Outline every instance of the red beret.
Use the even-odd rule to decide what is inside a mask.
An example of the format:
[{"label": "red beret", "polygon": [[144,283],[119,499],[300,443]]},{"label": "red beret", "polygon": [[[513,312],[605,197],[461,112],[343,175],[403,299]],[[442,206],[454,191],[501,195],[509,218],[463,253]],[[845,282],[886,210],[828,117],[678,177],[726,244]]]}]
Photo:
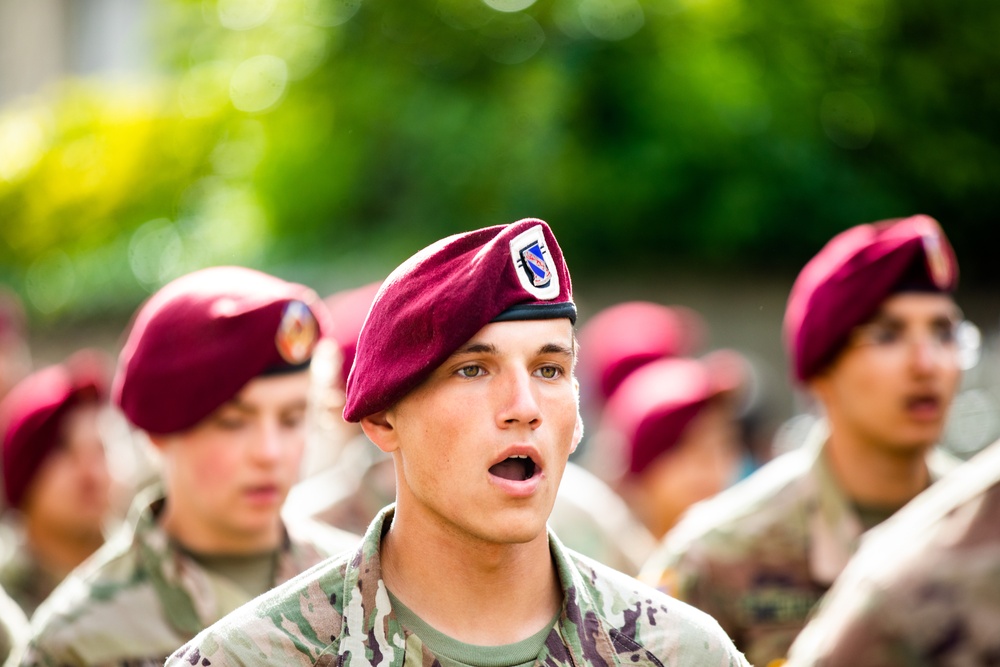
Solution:
[{"label": "red beret", "polygon": [[958,267],[953,250],[937,222],[924,214],[907,218],[890,220],[853,227],[835,236],[801,271],[791,290],[784,319],[784,338],[795,377],[803,383],[825,367],[843,347],[852,329],[872,317],[885,299],[895,292],[911,289],[950,292],[957,287]]},{"label": "red beret", "polygon": [[639,474],[659,456],[673,448],[681,439],[689,424],[709,401],[718,396],[735,391],[744,382],[746,365],[732,362],[743,357],[732,351],[719,351],[700,360],[685,358],[665,358],[650,362],[629,375],[611,397],[603,414],[602,429],[609,429],[621,435],[627,451],[627,471],[631,474]]},{"label": "red beret", "polygon": [[580,361],[579,372],[583,386],[597,387],[601,402],[606,401],[629,374],[644,364],[660,358],[691,355],[699,349],[703,341],[705,326],[700,316],[693,310],[680,306],[671,307],[644,301],[632,301],[614,305],[602,310],[590,318],[580,331]]},{"label": "red beret", "polygon": [[96,351],[87,350],[76,354],[64,364],[51,366],[30,375],[14,386],[0,404],[0,432],[2,436],[2,463],[4,494],[9,507],[19,507],[38,469],[60,441],[60,427],[63,417],[75,406],[90,402],[97,403],[104,400],[106,393],[106,376],[104,360]]},{"label": "red beret", "polygon": [[416,387],[455,351],[484,326],[495,321],[560,318],[565,317],[575,322],[576,314],[569,274],[561,251],[547,223],[537,219],[526,219],[507,225],[495,226],[447,237],[423,249],[400,265],[385,281],[376,296],[360,334],[354,366],[348,380],[344,419],[353,422],[390,407]]},{"label": "red beret", "polygon": [[167,434],[189,429],[236,395],[248,381],[263,374],[298,370],[307,367],[316,343],[327,323],[326,307],[310,288],[243,267],[213,267],[182,276],[160,289],[140,308],[121,353],[113,387],[113,399],[132,423],[150,433]]},{"label": "red beret", "polygon": [[330,327],[326,335],[335,342],[341,353],[341,370],[338,380],[340,387],[344,388],[355,358],[358,337],[375,296],[382,282],[376,281],[360,287],[335,293],[323,299],[330,314]]}]

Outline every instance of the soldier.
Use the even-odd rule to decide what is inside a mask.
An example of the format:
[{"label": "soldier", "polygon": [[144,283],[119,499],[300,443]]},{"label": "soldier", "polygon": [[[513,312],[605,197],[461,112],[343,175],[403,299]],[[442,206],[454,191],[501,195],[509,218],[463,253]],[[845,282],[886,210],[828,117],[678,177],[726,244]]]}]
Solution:
[{"label": "soldier", "polygon": [[799,449],[778,457],[740,483],[712,499],[694,506],[667,536],[662,548],[644,568],[641,578],[713,615],[755,665],[783,658],[811,609],[846,565],[864,531],[888,517],[954,465],[934,449],[961,377],[955,332],[961,316],[951,296],[957,282],[957,266],[950,245],[935,221],[923,215],[904,219],[857,226],[834,237],[803,269],[792,288],[784,320],[785,341],[796,379],[816,397],[826,416]]},{"label": "soldier", "polygon": [[169,653],[226,613],[331,555],[358,543],[355,537],[312,522],[283,522],[279,513],[286,494],[297,477],[304,444],[310,360],[325,314],[321,303],[310,290],[250,269],[217,266],[180,277],[153,295],[139,310],[120,356],[112,396],[131,424],[146,433],[162,462],[163,487],[137,497],[131,530],[122,531],[68,578],[37,611],[23,665],[160,665]]},{"label": "soldier", "polygon": [[0,588],[0,664],[5,666],[18,664],[29,629],[28,621],[19,605]]},{"label": "soldier", "polygon": [[17,541],[0,566],[0,584],[29,617],[65,576],[104,543],[105,522],[109,517],[112,482],[98,426],[99,413],[106,400],[106,370],[98,353],[84,350],[63,363],[35,372],[15,386],[0,405],[0,436],[2,440],[2,472],[4,495],[8,509],[5,521]]},{"label": "soldier", "polygon": [[[339,452],[335,464],[301,482],[291,491],[285,512],[301,513],[348,531],[363,533],[377,514],[395,499],[395,475],[392,457],[372,445],[358,425],[344,422],[341,416],[343,405],[341,400],[338,415],[324,413],[331,423],[320,429],[327,436],[316,439],[313,451]],[[635,575],[656,544],[655,540],[631,514],[622,500],[607,484],[580,466],[569,461],[564,472],[549,523],[567,546],[627,574]],[[331,337],[335,342],[341,360],[332,395],[342,397],[355,355],[358,336],[380,283],[372,284],[338,293],[326,299],[334,323]]]},{"label": "soldier", "polygon": [[791,648],[788,665],[892,667],[995,665],[1000,654],[1000,442],[996,442],[916,499],[866,538],[862,547]]},{"label": "soldier", "polygon": [[593,444],[604,451],[611,483],[655,538],[660,540],[690,505],[719,493],[735,480],[739,471],[741,445],[739,437],[737,411],[740,387],[745,382],[741,371],[742,357],[731,350],[720,350],[701,359],[667,358],[648,363],[625,378],[612,395],[604,411],[601,429]]},{"label": "soldier", "polygon": [[348,382],[345,419],[360,423],[372,442],[393,457],[397,477],[395,505],[378,514],[356,553],[336,558],[253,602],[206,631],[171,657],[167,665],[405,665],[566,664],[745,665],[743,658],[709,617],[563,547],[545,526],[567,458],[582,435],[575,378],[574,306],[569,274],[550,228],[539,220],[529,219],[449,237],[429,246],[399,266],[380,290],[360,336],[355,365]]}]

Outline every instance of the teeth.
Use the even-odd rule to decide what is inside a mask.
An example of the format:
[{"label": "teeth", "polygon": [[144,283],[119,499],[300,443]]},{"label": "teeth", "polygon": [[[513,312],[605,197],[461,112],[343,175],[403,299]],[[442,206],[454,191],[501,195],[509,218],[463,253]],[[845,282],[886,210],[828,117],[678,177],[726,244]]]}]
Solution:
[{"label": "teeth", "polygon": [[526,455],[514,455],[509,458],[523,459],[527,459],[529,457]]}]

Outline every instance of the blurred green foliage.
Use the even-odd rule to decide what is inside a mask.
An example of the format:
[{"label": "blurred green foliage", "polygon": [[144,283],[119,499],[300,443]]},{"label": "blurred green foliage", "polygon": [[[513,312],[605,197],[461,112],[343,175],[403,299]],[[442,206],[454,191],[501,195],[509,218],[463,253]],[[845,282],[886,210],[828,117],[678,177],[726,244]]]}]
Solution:
[{"label": "blurred green foliage", "polygon": [[1000,282],[991,245],[1000,199],[1000,78],[1000,5],[988,0],[802,0],[361,0],[162,0],[154,5],[153,40],[164,71],[144,87],[113,88],[97,82],[68,83],[49,97],[0,110],[0,276],[20,287],[43,314],[127,304],[175,275],[211,263],[341,266],[370,280],[430,240],[457,231],[534,215],[552,222],[575,273],[619,275],[673,264],[715,270],[795,271],[834,233],[854,223],[924,212],[940,219],[959,253],[965,280],[980,284]]}]

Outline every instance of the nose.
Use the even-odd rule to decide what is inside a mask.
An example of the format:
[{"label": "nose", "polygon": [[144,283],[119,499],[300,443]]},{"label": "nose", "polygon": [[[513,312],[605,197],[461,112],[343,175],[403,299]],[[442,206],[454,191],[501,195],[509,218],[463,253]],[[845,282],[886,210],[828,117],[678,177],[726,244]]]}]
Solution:
[{"label": "nose", "polygon": [[910,359],[913,370],[922,375],[932,373],[942,366],[950,356],[956,356],[954,351],[949,345],[944,345],[930,336],[919,336],[911,346]]},{"label": "nose", "polygon": [[266,419],[262,421],[260,429],[256,436],[253,446],[253,455],[256,460],[266,463],[270,463],[278,460],[282,450],[282,442],[280,425],[273,419]]},{"label": "nose", "polygon": [[518,370],[502,374],[498,378],[497,385],[499,389],[499,406],[497,417],[501,429],[517,425],[528,425],[533,429],[537,428],[541,423],[542,418],[538,401],[530,374],[525,370]]}]

